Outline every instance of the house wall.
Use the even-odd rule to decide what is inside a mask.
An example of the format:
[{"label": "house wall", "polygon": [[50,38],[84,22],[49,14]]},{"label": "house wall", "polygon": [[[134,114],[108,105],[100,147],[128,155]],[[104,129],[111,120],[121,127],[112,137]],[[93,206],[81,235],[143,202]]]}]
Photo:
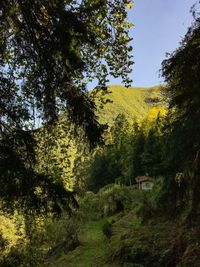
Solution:
[{"label": "house wall", "polygon": [[141,183],[141,187],[139,187],[143,190],[151,190],[153,187],[154,183],[150,181],[146,181]]}]

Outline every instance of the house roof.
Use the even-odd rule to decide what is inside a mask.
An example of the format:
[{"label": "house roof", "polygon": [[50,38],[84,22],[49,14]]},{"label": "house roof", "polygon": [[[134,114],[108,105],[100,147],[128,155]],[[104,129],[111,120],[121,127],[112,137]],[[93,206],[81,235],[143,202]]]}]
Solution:
[{"label": "house roof", "polygon": [[148,181],[154,182],[154,179],[148,176],[137,176],[135,179],[137,183]]}]

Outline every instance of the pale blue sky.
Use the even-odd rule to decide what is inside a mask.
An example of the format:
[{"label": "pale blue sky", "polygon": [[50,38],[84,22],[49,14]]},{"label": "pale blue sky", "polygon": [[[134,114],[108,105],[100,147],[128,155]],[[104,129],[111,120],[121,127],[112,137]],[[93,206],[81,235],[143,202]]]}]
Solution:
[{"label": "pale blue sky", "polygon": [[[190,26],[192,21],[192,16],[189,11],[195,0],[134,0],[135,6],[129,13],[129,21],[136,25],[131,30],[130,34],[133,39],[132,45],[133,47],[133,54],[135,63],[133,67],[133,73],[130,75],[133,80],[133,86],[147,86],[145,87],[156,85],[162,83],[162,78],[159,78],[159,71],[161,67],[161,63],[165,58],[166,53],[174,51],[179,45],[187,30],[188,26]],[[119,84],[121,80],[110,78],[110,84]]]}]

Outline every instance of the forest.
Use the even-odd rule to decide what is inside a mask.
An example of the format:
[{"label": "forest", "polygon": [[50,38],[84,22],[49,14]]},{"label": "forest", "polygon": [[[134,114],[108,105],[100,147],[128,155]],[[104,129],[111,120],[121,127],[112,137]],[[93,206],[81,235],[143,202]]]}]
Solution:
[{"label": "forest", "polygon": [[[134,72],[134,49],[129,31],[134,26],[129,20],[128,11],[135,7],[131,0],[78,0],[1,0],[0,5],[0,194],[0,267],[176,267],[200,267],[200,66],[200,1],[195,1],[191,9],[193,22],[176,50],[163,58],[161,72],[165,82],[161,85],[150,87],[132,87],[131,73]],[[111,76],[121,78],[123,85],[110,85],[109,80]],[[91,90],[87,89],[94,79],[98,84]]]}]

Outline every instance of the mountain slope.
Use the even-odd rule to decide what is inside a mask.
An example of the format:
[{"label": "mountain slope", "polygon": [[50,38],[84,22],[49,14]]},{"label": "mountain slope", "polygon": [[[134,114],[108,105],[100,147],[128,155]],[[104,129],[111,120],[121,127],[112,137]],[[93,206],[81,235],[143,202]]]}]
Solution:
[{"label": "mountain slope", "polygon": [[150,109],[154,107],[161,107],[165,106],[163,99],[162,92],[162,88],[159,86],[148,88],[136,87],[126,88],[120,85],[113,85],[108,87],[109,94],[108,94],[103,98],[112,101],[105,104],[102,109],[99,106],[97,101],[98,110],[97,114],[99,117],[99,121],[103,123],[111,123],[116,117],[120,113],[126,115],[127,119],[132,120],[133,118],[142,119],[146,117]]}]

